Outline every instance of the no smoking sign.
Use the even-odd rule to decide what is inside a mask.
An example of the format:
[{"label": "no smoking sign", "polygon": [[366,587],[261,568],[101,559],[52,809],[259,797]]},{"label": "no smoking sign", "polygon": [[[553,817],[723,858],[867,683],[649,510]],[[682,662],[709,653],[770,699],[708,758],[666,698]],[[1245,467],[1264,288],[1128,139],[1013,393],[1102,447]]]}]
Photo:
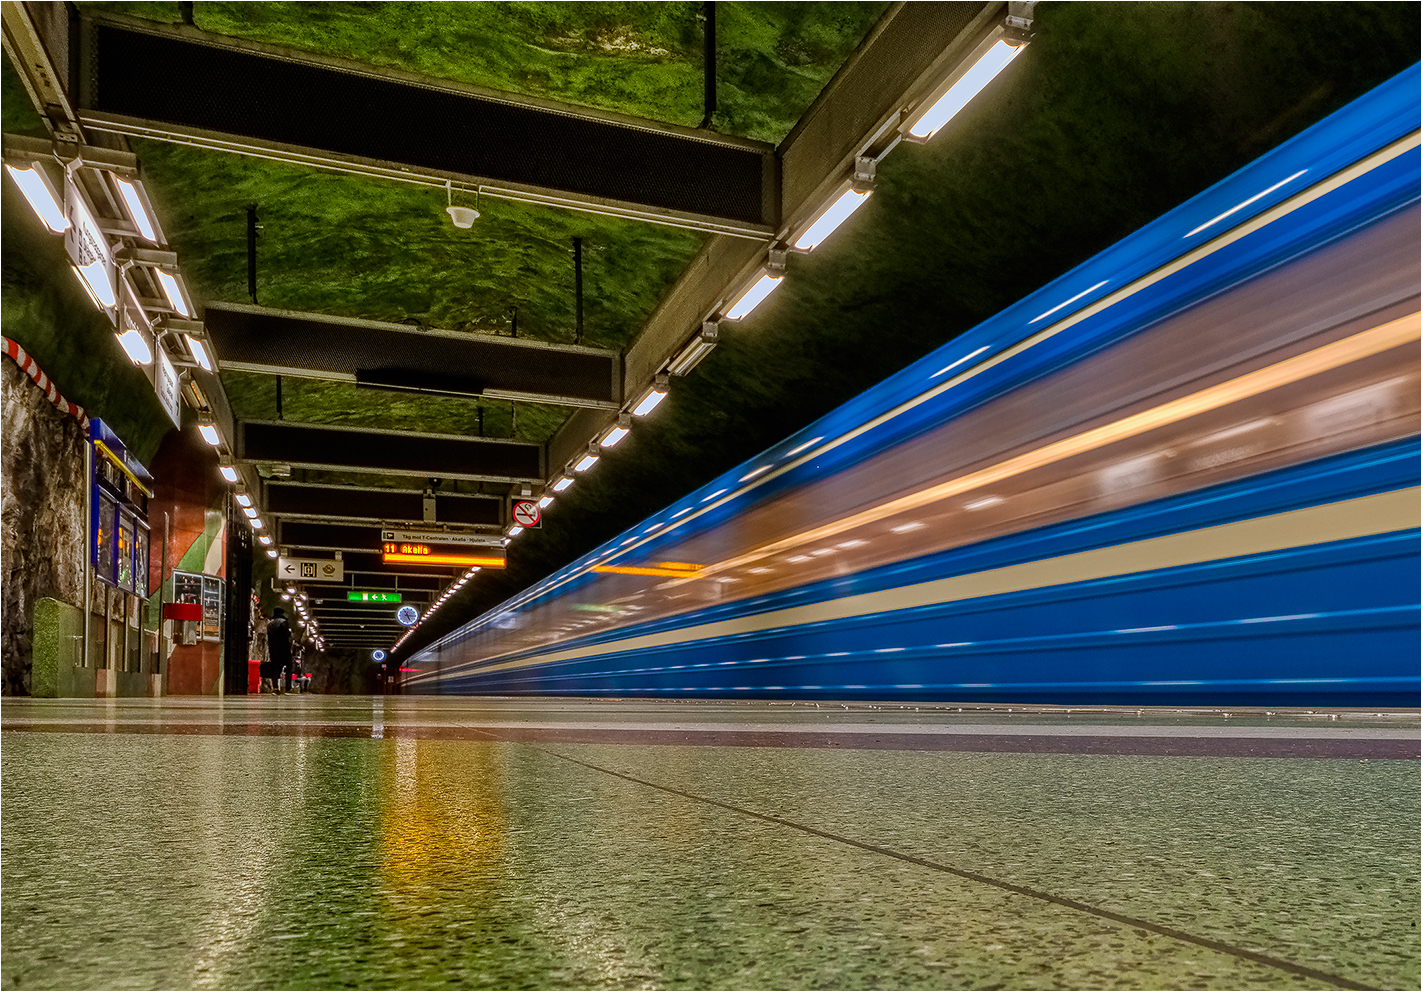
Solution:
[{"label": "no smoking sign", "polygon": [[516,500],[512,502],[511,517],[515,523],[525,528],[541,527],[541,510],[536,501],[530,500]]}]

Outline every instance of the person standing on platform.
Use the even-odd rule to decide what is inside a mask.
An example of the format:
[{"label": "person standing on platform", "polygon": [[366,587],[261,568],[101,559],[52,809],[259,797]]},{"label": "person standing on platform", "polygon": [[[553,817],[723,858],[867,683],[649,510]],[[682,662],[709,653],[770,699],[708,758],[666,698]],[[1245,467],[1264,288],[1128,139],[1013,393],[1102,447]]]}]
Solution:
[{"label": "person standing on platform", "polygon": [[272,618],[267,622],[267,661],[261,666],[262,676],[261,692],[274,692],[279,694],[283,692],[281,684],[284,671],[290,666],[292,659],[290,636],[290,629],[283,608],[275,607]]}]

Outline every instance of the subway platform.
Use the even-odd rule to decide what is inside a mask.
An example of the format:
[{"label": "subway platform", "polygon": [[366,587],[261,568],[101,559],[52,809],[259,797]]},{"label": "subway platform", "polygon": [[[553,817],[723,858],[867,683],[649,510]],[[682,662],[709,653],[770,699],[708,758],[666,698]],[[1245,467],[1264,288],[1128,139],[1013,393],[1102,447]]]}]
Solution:
[{"label": "subway platform", "polygon": [[287,696],[216,699],[3,700],[3,987],[13,989],[105,988],[1316,989],[1419,988],[1419,712],[1085,708],[770,702]]}]

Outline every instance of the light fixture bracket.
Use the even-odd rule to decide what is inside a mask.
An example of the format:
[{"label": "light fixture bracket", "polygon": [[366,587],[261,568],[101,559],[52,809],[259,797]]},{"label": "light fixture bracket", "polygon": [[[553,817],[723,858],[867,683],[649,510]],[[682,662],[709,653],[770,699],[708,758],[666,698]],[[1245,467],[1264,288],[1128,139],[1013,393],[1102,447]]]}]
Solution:
[{"label": "light fixture bracket", "polygon": [[769,249],[765,269],[772,273],[779,275],[786,273],[789,250],[784,244],[778,244]]},{"label": "light fixture bracket", "polygon": [[855,192],[866,193],[873,190],[876,177],[877,159],[864,154],[856,156],[854,163],[851,183],[851,187]]},{"label": "light fixture bracket", "polygon": [[1011,44],[1024,44],[1031,40],[1033,23],[1033,9],[1037,0],[1010,0],[1008,6],[1009,10],[1003,22],[1004,32],[1004,40]]}]

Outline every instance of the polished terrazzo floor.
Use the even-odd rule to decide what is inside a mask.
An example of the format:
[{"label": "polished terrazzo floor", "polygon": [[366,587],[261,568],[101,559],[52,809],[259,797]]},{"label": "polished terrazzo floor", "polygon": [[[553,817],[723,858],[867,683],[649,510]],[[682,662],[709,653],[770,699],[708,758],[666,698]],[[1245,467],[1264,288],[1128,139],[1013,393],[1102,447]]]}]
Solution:
[{"label": "polished terrazzo floor", "polygon": [[0,984],[5,988],[141,988],[1286,989],[1419,987],[1419,810],[1418,713],[1152,711],[646,702],[294,697],[275,699],[4,702]]}]

